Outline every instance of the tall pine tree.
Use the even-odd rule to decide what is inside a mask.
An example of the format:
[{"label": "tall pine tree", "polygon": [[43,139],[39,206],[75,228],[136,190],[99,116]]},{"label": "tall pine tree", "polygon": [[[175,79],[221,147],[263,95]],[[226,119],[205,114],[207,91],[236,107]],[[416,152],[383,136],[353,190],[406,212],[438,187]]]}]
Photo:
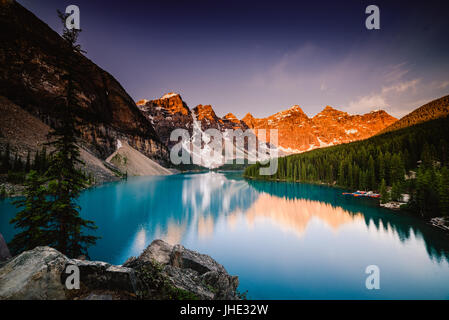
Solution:
[{"label": "tall pine tree", "polygon": [[82,190],[87,184],[87,176],[78,168],[83,164],[77,144],[77,133],[74,111],[78,106],[74,91],[74,67],[77,63],[77,59],[81,51],[80,46],[76,44],[80,30],[67,28],[65,22],[68,15],[58,12],[64,26],[63,37],[69,50],[73,53],[68,57],[66,67],[67,72],[63,78],[66,84],[66,90],[65,101],[59,110],[60,123],[49,135],[49,144],[53,149],[46,175],[49,181],[48,191],[51,202],[49,210],[49,237],[51,241],[50,245],[72,258],[82,254],[87,255],[87,248],[95,243],[98,238],[94,236],[84,234],[85,230],[97,229],[94,222],[82,219],[79,214],[80,208],[76,201]]},{"label": "tall pine tree", "polygon": [[449,217],[449,170],[447,167],[443,167],[441,171],[441,176],[438,190],[439,192],[439,202],[440,210],[443,215],[447,217]]},{"label": "tall pine tree", "polygon": [[16,234],[9,244],[10,249],[16,254],[17,254],[25,250],[30,250],[38,246],[48,245],[49,242],[47,230],[49,219],[49,213],[48,211],[50,203],[46,200],[47,191],[44,185],[45,181],[39,176],[37,172],[32,170],[27,177],[25,184],[24,198],[13,202],[17,208],[24,208],[9,222],[16,225],[14,226],[22,231]]}]

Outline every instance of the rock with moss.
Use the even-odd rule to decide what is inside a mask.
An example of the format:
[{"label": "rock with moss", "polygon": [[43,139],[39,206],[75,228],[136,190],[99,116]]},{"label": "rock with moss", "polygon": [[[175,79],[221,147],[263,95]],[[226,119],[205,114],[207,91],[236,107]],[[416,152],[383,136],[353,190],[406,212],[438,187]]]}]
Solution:
[{"label": "rock with moss", "polygon": [[[138,258],[132,258],[125,262],[124,266],[134,268],[138,274],[142,270],[150,270],[150,274],[154,275],[154,269],[158,270],[158,273],[165,282],[165,285],[174,287],[181,293],[188,292],[199,299],[215,300],[217,299],[236,300],[240,298],[237,293],[238,281],[238,277],[229,275],[223,266],[207,255],[196,252],[185,248],[181,245],[171,245],[161,240],[154,240],[144,251]],[[140,279],[142,283],[150,283],[144,279]]]},{"label": "rock with moss", "polygon": [[[129,258],[124,265],[115,266],[105,262],[80,259],[71,259],[51,247],[37,247],[32,250],[26,251],[0,265],[0,300],[8,299],[21,300],[60,300],[73,299],[102,300],[135,299],[173,299],[177,300],[214,299],[239,299],[240,297],[236,290],[238,285],[238,277],[229,275],[223,266],[218,263],[209,256],[187,249],[180,245],[173,246],[161,240],[155,240],[138,258]],[[67,279],[70,274],[65,272],[70,264],[78,267],[80,278],[80,288],[69,290],[66,285]]]}]

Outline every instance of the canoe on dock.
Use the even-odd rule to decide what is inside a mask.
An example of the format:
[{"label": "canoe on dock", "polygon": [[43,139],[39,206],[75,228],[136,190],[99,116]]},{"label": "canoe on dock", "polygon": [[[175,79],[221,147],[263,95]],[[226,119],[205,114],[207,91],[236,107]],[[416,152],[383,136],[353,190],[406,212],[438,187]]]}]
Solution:
[{"label": "canoe on dock", "polygon": [[375,193],[371,191],[358,191],[351,193],[344,192],[341,194],[346,195],[351,195],[355,197],[364,197],[375,198],[379,198],[382,196],[379,194]]}]

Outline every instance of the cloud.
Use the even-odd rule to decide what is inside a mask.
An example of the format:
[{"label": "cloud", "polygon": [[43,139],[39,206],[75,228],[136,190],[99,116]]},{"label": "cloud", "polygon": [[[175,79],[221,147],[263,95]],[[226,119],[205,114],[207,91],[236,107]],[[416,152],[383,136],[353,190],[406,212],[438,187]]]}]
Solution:
[{"label": "cloud", "polygon": [[393,92],[397,93],[401,93],[406,91],[410,89],[416,89],[416,85],[420,82],[420,79],[414,79],[409,81],[397,83],[397,84],[382,88],[382,95],[384,95]]},{"label": "cloud", "polygon": [[351,101],[348,106],[345,110],[350,113],[365,113],[377,109],[384,109],[388,108],[390,113],[395,116],[400,116],[407,112],[407,110],[402,110],[400,111],[396,108],[391,108],[392,106],[396,107],[395,103],[390,102],[396,99],[405,93],[411,90],[416,92],[416,86],[420,83],[421,79],[412,79],[414,80],[399,82],[394,84],[386,87],[382,87],[379,93],[375,93],[360,97],[356,100]]},{"label": "cloud", "polygon": [[320,91],[326,91],[328,89],[325,83],[323,82],[322,82],[320,87]]},{"label": "cloud", "polygon": [[402,62],[402,63],[394,65],[390,67],[387,68],[389,69],[385,72],[384,77],[387,82],[395,82],[401,80],[405,75],[409,73],[409,69],[404,68],[407,64],[407,62]]},{"label": "cloud", "polygon": [[311,44],[307,44],[293,51],[283,54],[277,62],[265,69],[255,74],[249,83],[250,86],[275,90],[279,92],[284,92],[292,90],[296,90],[299,86],[310,84],[312,80],[309,76],[311,74],[310,70],[306,70],[310,67],[310,62],[314,60],[320,53],[319,48]]},{"label": "cloud", "polygon": [[444,81],[436,88],[440,89],[444,89],[449,86],[449,81]]},{"label": "cloud", "polygon": [[406,61],[392,59],[384,63],[382,59],[373,59],[369,52],[360,48],[356,48],[343,53],[333,52],[327,48],[314,45],[309,43],[289,52],[279,56],[270,64],[265,65],[253,74],[250,80],[246,83],[248,92],[263,92],[264,96],[257,105],[264,106],[265,114],[270,114],[284,106],[299,104],[308,115],[317,114],[326,104],[353,114],[363,114],[376,109],[383,109],[395,117],[400,117],[419,107],[416,103],[427,102],[446,94],[449,87],[449,80],[441,68],[437,70],[420,70],[420,66],[411,64]]},{"label": "cloud", "polygon": [[346,112],[353,114],[359,114],[368,112],[377,109],[383,109],[389,106],[382,95],[376,94],[372,95],[364,96],[355,101],[351,101],[345,109]]}]

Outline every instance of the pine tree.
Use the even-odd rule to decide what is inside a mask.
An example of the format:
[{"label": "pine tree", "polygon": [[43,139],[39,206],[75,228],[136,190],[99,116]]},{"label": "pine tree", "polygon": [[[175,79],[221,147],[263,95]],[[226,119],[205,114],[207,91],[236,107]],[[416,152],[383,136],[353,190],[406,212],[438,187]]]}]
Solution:
[{"label": "pine tree", "polygon": [[382,153],[383,152],[380,152],[378,160],[379,164],[379,176],[380,182],[383,179],[385,179],[385,164],[384,157]]},{"label": "pine tree", "polygon": [[340,186],[344,186],[345,177],[344,174],[344,164],[342,160],[339,165],[338,176],[338,183]]},{"label": "pine tree", "polygon": [[349,163],[348,166],[348,181],[347,186],[351,188],[353,188],[353,169],[351,163]]},{"label": "pine tree", "polygon": [[394,182],[391,191],[391,199],[394,201],[399,201],[399,200],[401,196],[401,187],[399,183],[400,182]]},{"label": "pine tree", "polygon": [[375,167],[374,162],[372,155],[370,155],[368,163],[368,181],[369,187],[367,187],[371,190],[375,190],[377,186],[376,185]]},{"label": "pine tree", "polygon": [[25,183],[24,198],[13,202],[17,208],[23,208],[10,222],[11,224],[15,224],[15,228],[21,229],[21,232],[15,235],[11,242],[10,241],[9,246],[14,253],[18,253],[25,250],[29,250],[33,249],[37,246],[48,245],[48,242],[46,230],[49,219],[49,215],[48,211],[49,207],[49,203],[46,199],[46,192],[43,179],[39,176],[37,172],[32,170],[28,175]]},{"label": "pine tree", "polygon": [[422,160],[421,166],[424,168],[428,168],[432,166],[432,156],[430,148],[427,142],[425,144],[424,142],[423,149],[421,155],[421,162]]},{"label": "pine tree", "polygon": [[17,152],[15,154],[12,170],[15,172],[19,172],[23,170],[23,164]]},{"label": "pine tree", "polygon": [[39,151],[36,151],[34,159],[32,166],[32,169],[39,172],[40,165],[39,164]]},{"label": "pine tree", "polygon": [[28,173],[31,169],[30,151],[28,151],[25,165],[25,172],[27,172]]},{"label": "pine tree", "polygon": [[439,192],[439,202],[440,212],[445,216],[449,216],[449,170],[447,167],[443,167],[441,171],[441,176],[438,190]]},{"label": "pine tree", "polygon": [[[87,248],[95,243],[98,237],[83,234],[84,229],[92,230],[97,228],[92,221],[82,219],[79,212],[80,208],[76,201],[81,191],[87,184],[87,177],[78,167],[83,164],[77,144],[77,134],[74,110],[77,106],[74,90],[73,67],[76,61],[70,60],[66,67],[67,72],[63,77],[66,83],[66,95],[65,104],[61,106],[59,115],[60,123],[49,135],[49,144],[53,147],[46,175],[49,181],[48,190],[51,201],[49,212],[50,217],[48,234],[50,239],[50,245],[68,256],[75,257],[82,254],[87,255]],[[63,38],[71,52],[80,53],[81,49],[76,43],[80,30],[66,28],[65,21],[67,15],[58,12],[64,26]]]},{"label": "pine tree", "polygon": [[2,156],[2,163],[1,172],[7,173],[10,168],[10,147],[9,143],[8,143],[5,148],[5,151]]},{"label": "pine tree", "polygon": [[381,182],[380,189],[381,199],[381,203],[387,203],[389,200],[389,194],[387,190],[386,185],[385,179],[382,179]]}]

